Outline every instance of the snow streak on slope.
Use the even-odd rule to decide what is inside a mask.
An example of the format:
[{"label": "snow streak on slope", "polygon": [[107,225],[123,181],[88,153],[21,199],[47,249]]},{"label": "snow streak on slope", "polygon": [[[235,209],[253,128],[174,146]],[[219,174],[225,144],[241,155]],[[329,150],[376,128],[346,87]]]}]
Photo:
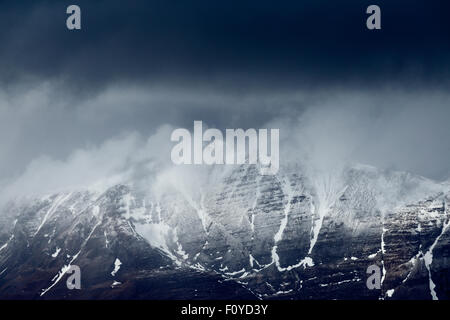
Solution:
[{"label": "snow streak on slope", "polygon": [[293,196],[293,192],[290,183],[289,179],[286,177],[285,181],[280,181],[280,184],[286,199],[286,202],[284,210],[284,216],[281,221],[279,229],[274,236],[274,245],[272,249],[272,263],[274,262],[276,266],[279,271],[285,271],[286,269],[281,267],[278,254],[277,253],[277,243],[282,240],[283,232],[287,225],[289,212],[291,207],[291,203]]},{"label": "snow streak on slope", "polygon": [[346,188],[342,186],[337,174],[319,173],[314,177],[313,182],[315,191],[315,195],[313,208],[318,219],[315,219],[311,232],[311,237],[310,246],[308,251],[308,255],[311,254],[316,243],[323,223],[324,218],[342,194],[345,192]]},{"label": "snow streak on slope", "polygon": [[8,245],[8,244],[14,237],[14,235],[11,235],[7,242],[0,247],[0,251],[4,250]]},{"label": "snow streak on slope", "polygon": [[[447,218],[442,228],[442,230],[438,237],[435,240],[428,250],[424,255],[424,262],[426,267],[428,271],[429,279],[429,283],[430,293],[431,295],[433,300],[439,300],[436,293],[435,288],[436,286],[432,279],[431,270],[431,266],[433,259],[433,251],[436,245],[444,233],[446,232],[450,225],[450,219]],[[446,205],[444,201],[444,213],[446,213]]]},{"label": "snow streak on slope", "polygon": [[315,265],[310,257],[306,257],[300,261],[296,264],[285,267],[282,267],[280,263],[280,258],[277,252],[278,246],[277,244],[282,240],[283,233],[288,223],[289,213],[291,209],[292,200],[294,196],[294,191],[292,188],[290,180],[286,176],[285,179],[280,182],[281,187],[285,196],[287,200],[284,210],[284,215],[282,220],[278,231],[274,236],[274,245],[271,252],[272,257],[272,261],[280,272],[289,271],[296,268],[303,266],[304,267],[308,266],[310,267]]},{"label": "snow streak on slope", "polygon": [[260,183],[261,177],[258,175],[256,178],[256,189],[254,202],[253,202],[251,210],[252,214],[251,213],[250,225],[252,233],[254,233],[255,229],[255,223],[254,225],[255,219],[255,211],[261,191],[260,190]]},{"label": "snow streak on slope", "polygon": [[42,221],[34,235],[35,236],[37,235],[40,230],[53,213],[55,212],[60,205],[70,197],[72,193],[68,193],[67,195],[63,194],[62,194],[56,199],[55,200],[50,208],[46,213]]},{"label": "snow streak on slope", "polygon": [[97,228],[102,222],[103,217],[97,217],[98,221],[94,226],[88,236],[83,242],[79,250],[72,258],[67,265],[64,265],[59,272],[52,280],[54,282],[47,288],[42,290],[40,296],[42,296],[45,294],[55,286],[62,278],[68,270],[70,270],[72,264],[77,258],[90,239],[93,234]]},{"label": "snow streak on slope", "polygon": [[283,233],[287,225],[289,212],[291,207],[291,203],[293,196],[293,191],[291,187],[289,179],[286,177],[284,181],[280,182],[281,187],[286,198],[286,204],[284,210],[284,216],[282,220],[281,221],[280,226],[278,232],[274,235],[274,239],[275,243],[277,243],[282,240]]},{"label": "snow streak on slope", "polygon": [[387,273],[384,261],[384,256],[386,252],[385,247],[385,238],[384,240],[385,234],[385,233],[389,230],[385,228],[385,212],[386,211],[382,210],[381,215],[382,218],[381,223],[382,230],[381,235],[381,255],[382,275],[381,280],[380,282],[382,287],[383,284]]}]

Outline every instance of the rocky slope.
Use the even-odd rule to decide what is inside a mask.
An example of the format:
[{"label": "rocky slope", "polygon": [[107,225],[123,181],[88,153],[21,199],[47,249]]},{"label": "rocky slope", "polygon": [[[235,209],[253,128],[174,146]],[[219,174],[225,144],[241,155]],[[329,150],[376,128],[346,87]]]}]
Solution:
[{"label": "rocky slope", "polygon": [[[276,176],[262,176],[254,165],[224,170],[214,168],[195,173],[168,172],[155,179],[150,188],[137,187],[132,184],[115,185],[104,192],[83,191],[63,192],[40,198],[14,200],[4,206],[0,215],[0,298],[49,299],[59,298],[126,299],[360,299],[448,299],[450,295],[450,212],[447,204],[450,200],[449,185],[432,181],[406,173],[381,171],[365,166],[354,166],[336,174],[311,173],[297,166],[285,168]],[[81,290],[70,290],[66,288],[67,270],[72,264],[81,268]],[[367,267],[377,264],[381,270],[381,289],[369,290],[366,285]]]}]

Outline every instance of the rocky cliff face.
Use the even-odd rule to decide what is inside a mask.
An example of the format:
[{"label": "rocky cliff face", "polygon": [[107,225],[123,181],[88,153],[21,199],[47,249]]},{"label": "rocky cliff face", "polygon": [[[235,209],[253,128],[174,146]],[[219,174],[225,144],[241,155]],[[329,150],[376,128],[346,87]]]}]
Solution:
[{"label": "rocky cliff face", "polygon": [[[152,188],[137,188],[132,184],[115,186],[104,192],[80,191],[58,193],[44,197],[10,202],[2,210],[0,217],[0,298],[75,298],[120,299],[146,298],[159,299],[378,299],[446,299],[450,298],[450,238],[449,185],[437,183],[405,173],[379,171],[371,167],[355,166],[334,175],[307,172],[298,166],[284,168],[277,176],[261,176],[255,166],[241,166],[225,171],[213,169],[198,175],[181,176],[176,173],[162,175],[152,183]],[[66,286],[67,270],[72,264],[81,268],[81,290],[69,290]],[[378,265],[381,271],[381,289],[368,290],[366,269],[371,265]]]}]

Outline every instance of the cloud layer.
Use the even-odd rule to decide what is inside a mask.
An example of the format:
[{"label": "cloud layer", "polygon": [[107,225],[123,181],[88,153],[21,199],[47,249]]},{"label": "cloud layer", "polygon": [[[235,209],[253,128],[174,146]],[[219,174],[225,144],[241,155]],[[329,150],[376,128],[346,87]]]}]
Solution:
[{"label": "cloud layer", "polygon": [[448,178],[450,153],[449,100],[450,59],[448,3],[441,1],[417,1],[408,4],[390,1],[378,1],[382,11],[382,29],[372,33],[365,28],[365,9],[371,3],[351,0],[337,3],[330,1],[260,1],[242,1],[238,4],[222,1],[99,1],[75,1],[82,8],[82,30],[74,32],[65,28],[65,8],[73,2],[27,1],[3,2],[0,14],[0,85],[0,184],[12,193],[31,193],[35,190],[53,190],[136,176],[158,157],[170,157],[170,128],[185,127],[192,130],[193,120],[201,120],[211,128],[279,128],[282,139],[280,144],[281,162],[297,161],[326,171],[353,162],[367,163],[378,167],[409,171],[440,180]]},{"label": "cloud layer", "polygon": [[[449,178],[450,136],[449,116],[450,94],[437,91],[407,92],[400,90],[366,91],[325,91],[314,93],[288,92],[259,95],[226,95],[222,93],[178,92],[179,96],[170,92],[159,91],[152,95],[144,88],[126,88],[122,86],[89,100],[85,100],[64,113],[59,102],[49,99],[43,88],[23,96],[6,99],[11,104],[3,106],[4,117],[2,141],[3,179],[11,194],[31,194],[38,191],[54,191],[151,178],[170,164],[170,151],[175,143],[169,140],[173,128],[184,127],[192,131],[194,120],[201,119],[206,105],[212,117],[204,121],[206,126],[220,128],[279,128],[281,137],[280,146],[280,165],[299,163],[323,172],[339,170],[349,164],[358,163],[368,164],[384,169],[405,170],[438,180]],[[282,106],[278,115],[261,107],[265,104]],[[253,111],[255,119],[246,121],[240,108]],[[147,121],[138,118],[147,115]]]}]

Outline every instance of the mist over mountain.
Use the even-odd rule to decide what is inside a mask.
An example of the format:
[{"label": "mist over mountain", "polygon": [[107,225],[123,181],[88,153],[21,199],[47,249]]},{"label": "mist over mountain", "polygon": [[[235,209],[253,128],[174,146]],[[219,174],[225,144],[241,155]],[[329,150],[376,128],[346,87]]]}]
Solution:
[{"label": "mist over mountain", "polygon": [[[449,299],[450,213],[450,92],[449,4],[443,1],[377,1],[382,13],[381,30],[366,29],[366,1],[257,1],[199,1],[79,0],[82,29],[70,30],[66,28],[67,1],[3,1],[0,16],[0,282],[0,299]],[[202,121],[204,129],[279,129],[280,170],[274,175],[260,175],[259,165],[174,165],[170,157],[174,142],[170,141],[171,132],[182,127],[192,132],[194,121]],[[82,290],[69,290],[66,283],[71,266],[80,267]],[[368,288],[368,267],[380,268],[380,288]]]}]

